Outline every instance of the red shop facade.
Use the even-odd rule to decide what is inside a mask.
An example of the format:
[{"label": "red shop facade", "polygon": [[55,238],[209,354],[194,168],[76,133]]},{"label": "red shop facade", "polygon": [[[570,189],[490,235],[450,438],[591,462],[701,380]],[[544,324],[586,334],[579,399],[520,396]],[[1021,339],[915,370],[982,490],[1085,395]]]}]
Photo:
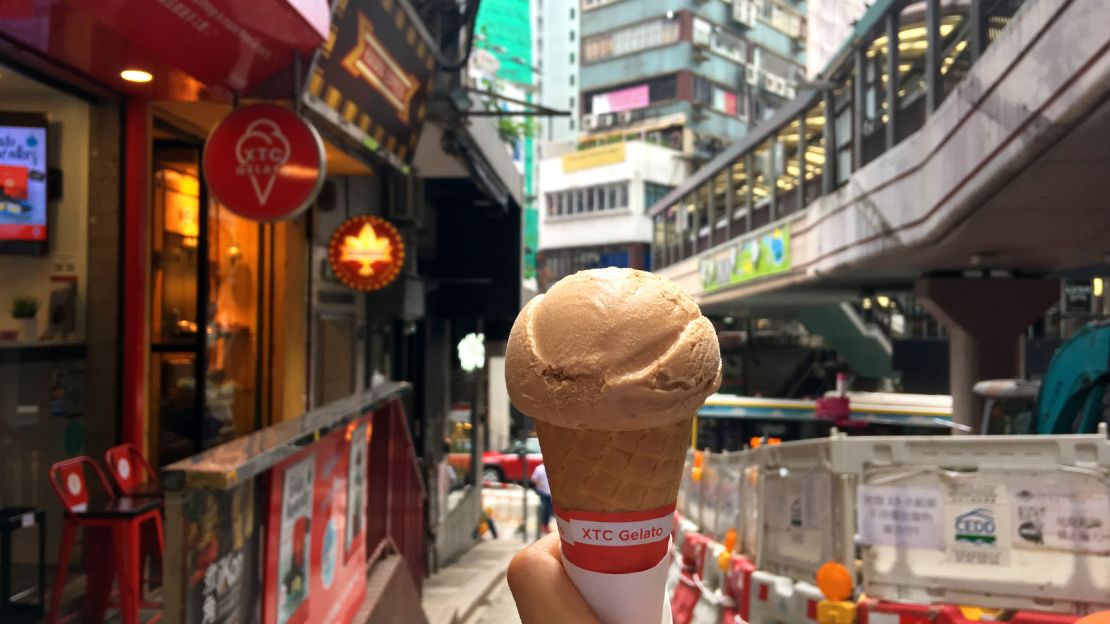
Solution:
[{"label": "red shop facade", "polygon": [[[338,87],[318,51],[331,35],[332,8],[327,0],[171,0],[166,2],[90,0],[5,0],[0,6],[0,287],[0,461],[7,477],[0,486],[0,505],[43,506],[51,519],[46,561],[55,561],[61,512],[47,479],[50,464],[80,454],[99,459],[114,443],[137,444],[158,468],[301,416],[316,407],[367,393],[378,379],[403,379],[396,352],[406,330],[390,313],[375,327],[367,296],[351,289],[325,266],[331,232],[350,217],[375,212],[387,216],[382,204],[403,201],[410,163],[421,130],[433,55],[420,39],[373,49],[394,55],[408,82],[392,126],[373,110],[311,111],[305,101],[332,101]],[[283,459],[264,483],[205,499],[190,519],[202,529],[205,517],[237,511],[248,523],[224,537],[234,544],[259,531],[246,527],[278,512],[260,502],[282,494],[283,476],[312,460],[314,475],[361,460],[349,436],[370,434],[371,420],[362,416],[305,459]],[[267,118],[309,119],[321,172],[313,175],[311,161],[293,168],[305,177],[293,192],[272,177],[274,165],[300,150],[294,122],[256,125],[248,118],[234,133],[252,138],[223,145],[224,161],[207,162],[206,141],[218,142],[220,124],[259,106],[270,107]],[[374,519],[348,515],[340,535],[325,524],[310,529],[340,544],[339,575],[351,556],[365,560],[374,545],[348,531],[355,522],[374,527]],[[410,30],[394,1],[367,0],[363,20],[387,15],[401,42]],[[16,546],[16,564],[36,558],[31,544]],[[256,211],[299,193],[279,214]],[[254,543],[255,551],[274,551],[275,545]],[[419,469],[409,478],[419,491]],[[352,489],[338,501],[362,495]],[[392,247],[401,251],[407,232]],[[193,611],[176,615],[193,622]]]}]

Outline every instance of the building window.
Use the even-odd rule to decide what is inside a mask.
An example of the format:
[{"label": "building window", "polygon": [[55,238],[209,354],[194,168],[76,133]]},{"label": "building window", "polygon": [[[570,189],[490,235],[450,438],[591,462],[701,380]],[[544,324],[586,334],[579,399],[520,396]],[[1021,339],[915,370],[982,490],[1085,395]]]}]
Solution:
[{"label": "building window", "polygon": [[570,42],[575,40],[575,31],[573,30],[572,29],[569,33]]},{"label": "building window", "polygon": [[680,29],[678,16],[668,18],[664,17],[636,24],[598,35],[588,37],[583,40],[583,61],[588,63],[602,60],[607,58],[629,54],[650,48],[673,44],[679,40]]},{"label": "building window", "polygon": [[569,129],[574,131],[575,127],[575,121],[573,117],[569,119]]},{"label": "building window", "polygon": [[665,195],[675,187],[666,185],[649,182],[644,182],[644,204],[645,208],[650,207],[662,200]]},{"label": "building window", "polygon": [[572,73],[569,77],[569,82],[570,86],[574,86],[575,82],[575,77]]},{"label": "building window", "polygon": [[575,98],[576,97],[572,96],[569,99],[569,106],[572,111],[575,107]]},{"label": "building window", "polygon": [[569,60],[571,64],[575,63],[576,59],[576,56],[574,52],[570,52],[569,56]]},{"label": "building window", "polygon": [[576,14],[575,8],[571,7],[569,11],[569,15],[571,19],[575,18],[575,14]]},{"label": "building window", "polygon": [[629,208],[628,182],[621,182],[612,184],[598,185],[556,192],[548,194],[548,216],[560,217],[586,213],[593,213],[622,210]]}]

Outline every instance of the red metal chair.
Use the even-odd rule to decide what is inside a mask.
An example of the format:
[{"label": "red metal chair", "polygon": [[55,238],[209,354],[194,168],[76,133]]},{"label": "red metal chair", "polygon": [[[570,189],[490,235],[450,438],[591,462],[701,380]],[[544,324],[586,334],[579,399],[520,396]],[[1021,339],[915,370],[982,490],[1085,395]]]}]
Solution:
[{"label": "red metal chair", "polygon": [[108,467],[111,476],[120,494],[124,496],[140,496],[161,497],[156,474],[141,451],[136,445],[129,443],[124,443],[108,449],[105,454],[105,463]]},{"label": "red metal chair", "polygon": [[[138,446],[131,443],[123,443],[107,450],[105,454],[105,464],[119,494],[125,496],[157,499],[160,507],[162,502],[162,491],[155,472]],[[161,585],[161,548],[157,547],[160,542],[160,524],[144,523],[141,539],[141,546],[147,570],[146,579],[151,587]]]},{"label": "red metal chair", "polygon": [[[160,503],[157,499],[126,497],[116,497],[103,471],[90,457],[81,456],[53,464],[50,470],[51,484],[65,509],[63,529],[51,602],[47,622],[53,624],[58,623],[69,563],[78,528],[85,528],[84,550],[87,569],[95,566],[96,573],[88,574],[85,605],[85,620],[102,621],[110,593],[112,578],[116,578],[118,584],[120,615],[123,624],[138,624],[142,593],[140,581],[140,535],[143,522],[154,521],[157,530],[159,555],[163,549]],[[103,497],[91,497],[87,476],[90,472],[103,490]],[[112,562],[112,568],[103,570],[103,562]],[[148,622],[152,623],[162,619],[159,613]]]}]

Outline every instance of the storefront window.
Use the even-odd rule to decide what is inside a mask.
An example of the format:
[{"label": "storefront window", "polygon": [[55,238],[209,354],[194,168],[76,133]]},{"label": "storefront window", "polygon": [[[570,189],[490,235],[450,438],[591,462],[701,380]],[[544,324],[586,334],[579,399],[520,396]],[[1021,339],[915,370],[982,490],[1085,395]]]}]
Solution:
[{"label": "storefront window", "polygon": [[150,436],[152,449],[158,449],[157,459],[162,465],[252,431],[260,425],[256,394],[258,363],[257,346],[261,274],[259,260],[259,224],[240,218],[206,196],[199,173],[199,148],[175,142],[157,142],[154,153],[154,219],[152,271],[151,402]]},{"label": "storefront window", "polygon": [[[61,507],[49,481],[50,466],[76,455],[101,456],[115,441],[118,419],[117,399],[118,255],[119,171],[115,163],[120,143],[119,110],[115,104],[96,103],[52,88],[30,76],[0,64],[0,143],[8,147],[0,151],[0,474],[0,506],[42,506],[49,513],[47,559],[51,560],[60,530]],[[38,558],[33,534],[23,543],[17,538],[2,576],[16,570],[13,592],[22,585],[22,571],[33,571]]]}]

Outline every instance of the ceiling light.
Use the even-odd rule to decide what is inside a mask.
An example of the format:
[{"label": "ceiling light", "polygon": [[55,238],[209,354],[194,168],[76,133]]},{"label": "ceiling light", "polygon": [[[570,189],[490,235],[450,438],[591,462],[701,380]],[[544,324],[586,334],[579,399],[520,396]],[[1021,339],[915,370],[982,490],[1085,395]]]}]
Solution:
[{"label": "ceiling light", "polygon": [[152,81],[153,77],[151,73],[143,70],[135,69],[127,69],[120,72],[121,78],[127,81],[137,83],[147,83]]}]

